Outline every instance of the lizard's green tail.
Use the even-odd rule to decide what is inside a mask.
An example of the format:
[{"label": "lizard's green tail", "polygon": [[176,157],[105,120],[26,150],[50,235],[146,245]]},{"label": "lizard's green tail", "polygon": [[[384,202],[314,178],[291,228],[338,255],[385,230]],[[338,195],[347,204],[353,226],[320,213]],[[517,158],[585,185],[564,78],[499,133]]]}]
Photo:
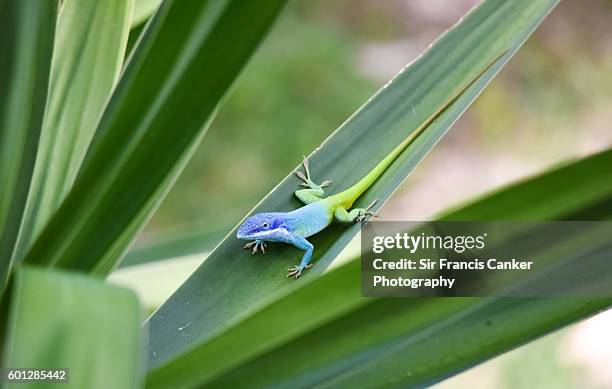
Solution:
[{"label": "lizard's green tail", "polygon": [[347,209],[373,184],[394,161],[432,122],[483,74],[507,52],[504,52],[488,65],[476,76],[459,89],[443,104],[435,111],[421,124],[400,144],[396,147],[367,174],[359,181],[356,184],[342,192],[327,198],[331,204],[339,205]]}]

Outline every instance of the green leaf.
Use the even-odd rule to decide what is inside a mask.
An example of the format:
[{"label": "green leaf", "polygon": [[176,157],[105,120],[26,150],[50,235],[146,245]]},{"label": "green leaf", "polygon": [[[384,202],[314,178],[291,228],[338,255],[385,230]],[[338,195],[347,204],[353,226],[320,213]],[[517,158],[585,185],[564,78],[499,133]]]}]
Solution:
[{"label": "green leaf", "polygon": [[206,252],[213,249],[216,244],[225,236],[230,228],[212,228],[204,226],[199,227],[192,227],[187,230],[183,228],[175,229],[165,229],[151,233],[144,242],[139,243],[128,253],[126,257],[121,263],[119,267],[121,268],[153,262],[167,260],[190,255],[199,254],[203,255]]},{"label": "green leaf", "polygon": [[[389,340],[392,346],[384,350],[379,349],[379,357],[366,361],[362,361],[357,368],[340,374],[336,377],[327,376],[327,380],[320,383],[320,387],[325,388],[347,387],[358,382],[361,387],[374,387],[377,382],[385,382],[388,386],[411,387],[427,386],[457,373],[551,331],[592,315],[610,306],[610,299],[534,299],[493,299],[482,305],[483,301],[473,301],[472,306],[438,321],[429,321],[419,330],[409,335]],[[404,319],[409,319],[408,315],[419,314],[417,310],[404,310]],[[398,307],[390,307],[389,312],[398,313],[402,310]],[[460,299],[455,304],[465,304],[469,299]],[[389,328],[384,325],[377,330],[385,331]],[[367,317],[376,312],[362,312]],[[397,329],[401,322],[391,324]],[[360,336],[357,330],[352,336]],[[360,320],[357,316],[349,319]],[[516,324],[519,317],[520,325]]]},{"label": "green leaf", "polygon": [[136,27],[144,23],[159,7],[162,1],[163,0],[135,0],[133,13],[131,23],[131,27]]},{"label": "green leaf", "polygon": [[[312,173],[316,180],[333,179],[332,193],[342,190],[356,182],[427,118],[435,112],[459,90],[477,76],[491,63],[496,62],[474,83],[417,138],[374,185],[359,200],[356,206],[368,205],[375,197],[385,201],[396,189],[508,60],[557,2],[553,0],[515,1],[487,0],[444,35],[427,51],[399,74],[341,126],[310,157]],[[212,336],[279,297],[304,284],[324,271],[359,230],[359,226],[333,225],[311,239],[314,246],[314,268],[298,282],[284,278],[285,269],[297,263],[302,253],[287,245],[275,245],[263,258],[255,257],[242,250],[243,242],[238,241],[232,232],[214,251],[200,267],[148,321],[152,335],[149,365],[150,369],[161,369],[175,358],[206,343]],[[298,179],[289,174],[252,212],[287,211],[301,206],[292,193],[298,186]],[[176,330],[190,321],[190,337],[185,337]]]},{"label": "green leaf", "polygon": [[[24,267],[15,276],[12,295],[9,330],[3,366],[18,368],[69,368],[69,384],[61,384],[61,388],[132,388],[140,386],[137,374],[141,369],[139,362],[143,350],[140,332],[140,310],[134,294],[125,289],[108,285],[100,281],[74,274]],[[15,384],[14,388],[39,388],[40,384]]]},{"label": "green leaf", "polygon": [[126,59],[130,56],[132,52],[134,47],[138,41],[146,25],[147,24],[143,23],[133,28],[130,31],[127,44],[125,57]]},{"label": "green leaf", "polygon": [[[194,380],[208,387],[310,387],[314,385],[328,387],[379,387],[381,382],[388,386],[424,386],[430,384],[532,339],[611,306],[612,298],[498,298],[378,299],[361,297],[358,257],[223,329],[202,344],[150,372],[147,385],[152,388],[177,385],[180,381]],[[573,210],[550,207],[544,212],[541,204],[567,198],[567,186],[574,185],[570,179],[580,177],[577,183],[587,189],[598,183],[612,180],[612,172],[608,168],[612,160],[612,149],[501,190],[449,215],[471,215],[471,219],[478,220],[478,214],[485,220],[492,214],[479,212],[480,207],[504,215],[510,215],[513,209],[522,209],[524,218],[564,219],[573,214]],[[597,196],[581,195],[582,203],[573,202],[577,208],[583,209],[602,202],[612,203],[612,185]],[[520,201],[496,202],[493,210],[491,201],[519,194]],[[584,258],[564,254],[577,264]],[[192,336],[191,323],[182,334]],[[516,325],[516,318],[521,318],[521,326]],[[580,190],[574,190],[574,196],[580,196]]]},{"label": "green leaf", "polygon": [[126,67],[97,128],[94,139],[72,189],[27,255],[26,262],[81,270],[104,276],[119,262],[127,247],[160,203],[203,136],[217,106],[284,4],[284,0],[263,0],[251,1],[228,0],[224,1],[165,1],[146,28]]},{"label": "green leaf", "polygon": [[315,387],[330,388],[357,387],[365,388],[386,387],[425,387],[457,373],[551,331],[589,316],[610,306],[610,299],[533,299],[525,298],[505,299],[442,298],[438,299],[390,299],[378,301],[300,337],[295,338],[278,348],[228,372],[218,380],[208,383],[205,387]]},{"label": "green leaf", "polygon": [[51,71],[49,94],[35,168],[29,192],[15,256],[18,260],[23,256],[52,214],[57,209],[71,187],[93,136],[97,124],[119,74],[126,46],[129,29],[129,21],[133,0],[64,0],[59,17]]},{"label": "green leaf", "polygon": [[[319,278],[311,278],[307,285],[286,296],[264,307],[235,325],[224,328],[225,332],[206,341],[177,358],[171,360],[162,367],[153,368],[147,379],[147,388],[186,388],[201,385],[240,362],[249,361],[252,356],[272,347],[277,346],[306,331],[367,304],[369,299],[361,298],[358,277],[348,277],[347,274],[357,276],[359,269],[356,261]],[[185,316],[175,330],[183,337],[188,338],[195,335],[191,326],[197,324],[193,317]],[[157,353],[159,342],[155,342],[150,346],[154,357]],[[174,318],[161,316],[162,320],[178,321]],[[271,375],[279,375],[279,371]]]},{"label": "green leaf", "polygon": [[208,254],[204,253],[198,255],[186,256],[117,269],[107,277],[107,282],[131,289],[136,292],[142,305],[146,308],[149,313],[154,312],[176,289],[193,272],[206,256]]},{"label": "green leaf", "polygon": [[612,193],[612,173],[609,168],[612,164],[612,149],[572,163],[569,161],[548,173],[535,178],[524,179],[498,191],[486,195],[481,199],[476,200],[471,204],[467,204],[458,209],[448,211],[439,218],[442,220],[486,220],[493,217],[497,220],[599,220],[608,216],[612,216],[612,202],[608,201]]},{"label": "green leaf", "polygon": [[57,0],[40,1],[36,0],[0,0],[0,203],[0,297],[5,287],[11,266],[13,243],[16,238],[24,207],[27,190],[31,180],[47,97],[47,93],[58,4]]}]

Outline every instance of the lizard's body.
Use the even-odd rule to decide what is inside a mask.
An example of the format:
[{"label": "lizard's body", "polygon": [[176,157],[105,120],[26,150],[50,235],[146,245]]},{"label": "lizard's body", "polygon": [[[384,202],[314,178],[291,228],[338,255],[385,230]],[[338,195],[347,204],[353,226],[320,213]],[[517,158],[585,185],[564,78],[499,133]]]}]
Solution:
[{"label": "lizard's body", "polygon": [[305,239],[323,230],[335,220],[346,223],[352,223],[364,220],[366,216],[375,214],[370,211],[376,201],[366,208],[356,208],[349,211],[353,204],[384,172],[391,164],[423,131],[427,126],[494,63],[499,57],[488,66],[467,84],[461,88],[447,101],[433,113],[400,144],[359,181],[349,188],[337,194],[324,198],[324,187],[329,186],[332,181],[325,181],[318,186],[311,180],[308,165],[308,160],[304,158],[304,173],[297,171],[296,175],[303,181],[301,185],[307,188],[298,190],[294,194],[306,205],[291,212],[260,213],[247,218],[237,231],[237,238],[245,240],[253,240],[244,247],[252,249],[253,254],[259,249],[265,253],[265,242],[281,242],[291,244],[305,252],[299,265],[289,269],[288,277],[298,278],[304,269],[310,268],[313,249],[313,245]]},{"label": "lizard's body", "polygon": [[357,183],[344,191],[334,195],[324,198],[324,188],[332,182],[326,181],[319,185],[312,182],[306,157],[303,163],[305,174],[299,171],[295,174],[305,182],[301,184],[308,188],[295,191],[295,195],[306,205],[295,210],[288,212],[276,212],[256,214],[247,219],[238,230],[237,235],[238,239],[254,240],[244,248],[252,248],[254,254],[258,249],[265,250],[265,242],[280,242],[290,244],[305,251],[299,266],[289,269],[288,276],[299,277],[304,269],[309,267],[314,247],[305,239],[323,230],[335,220],[346,223],[359,222],[369,215],[374,215],[370,210],[375,202],[366,208],[356,208],[349,211],[353,204],[378,178],[397,157],[421,132],[432,120],[427,120]]}]

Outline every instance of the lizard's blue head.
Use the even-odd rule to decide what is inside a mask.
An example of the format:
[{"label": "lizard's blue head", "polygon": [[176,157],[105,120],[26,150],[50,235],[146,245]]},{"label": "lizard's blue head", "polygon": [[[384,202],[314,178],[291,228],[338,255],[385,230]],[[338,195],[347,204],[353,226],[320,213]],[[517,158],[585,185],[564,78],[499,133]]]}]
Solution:
[{"label": "lizard's blue head", "polygon": [[260,213],[247,218],[243,224],[237,229],[237,238],[244,240],[267,240],[275,237],[275,233],[282,224],[283,220],[279,217],[279,213]]}]

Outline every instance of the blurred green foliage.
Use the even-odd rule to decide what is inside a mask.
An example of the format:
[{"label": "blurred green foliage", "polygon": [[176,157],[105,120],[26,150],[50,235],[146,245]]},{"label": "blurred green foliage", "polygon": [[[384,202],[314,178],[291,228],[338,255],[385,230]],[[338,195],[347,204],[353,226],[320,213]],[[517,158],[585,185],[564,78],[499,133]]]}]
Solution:
[{"label": "blurred green foliage", "polygon": [[199,149],[148,228],[180,224],[207,223],[212,220],[215,225],[235,223],[243,216],[295,166],[301,161],[301,156],[315,148],[377,89],[376,83],[359,75],[352,61],[356,54],[355,42],[342,30],[328,22],[307,16],[313,10],[288,8],[238,80],[208,133],[206,141]]},{"label": "blurred green foliage", "polygon": [[[334,2],[316,1],[291,2],[226,99],[204,142],[150,223],[145,233],[173,230],[231,228],[283,177],[300,162],[302,156],[315,148],[371,95],[391,75],[367,68],[364,52],[371,46],[381,47],[397,41],[404,45],[388,51],[390,57],[379,56],[383,64],[409,61],[429,44],[433,38],[447,28],[475,2],[462,0],[451,6],[432,10],[425,0],[379,2],[364,0],[338,0]],[[612,50],[603,32],[612,17],[611,4],[593,0],[588,8],[574,2],[563,2],[543,24],[502,74],[495,81],[407,183],[406,188],[419,187],[419,177],[439,177],[435,157],[457,166],[468,176],[473,169],[468,158],[453,159],[452,154],[478,155],[483,160],[495,155],[496,161],[488,168],[495,171],[467,181],[464,199],[519,176],[536,172],[564,159],[603,149],[612,139],[607,130],[609,103],[612,96]],[[434,199],[440,210],[458,199]],[[413,208],[394,208],[393,200],[387,208],[391,214],[401,211],[410,213]],[[413,198],[396,196],[395,202],[409,202]],[[386,67],[399,71],[399,65]],[[514,147],[509,155],[508,143]],[[583,20],[590,21],[587,29]]]}]

